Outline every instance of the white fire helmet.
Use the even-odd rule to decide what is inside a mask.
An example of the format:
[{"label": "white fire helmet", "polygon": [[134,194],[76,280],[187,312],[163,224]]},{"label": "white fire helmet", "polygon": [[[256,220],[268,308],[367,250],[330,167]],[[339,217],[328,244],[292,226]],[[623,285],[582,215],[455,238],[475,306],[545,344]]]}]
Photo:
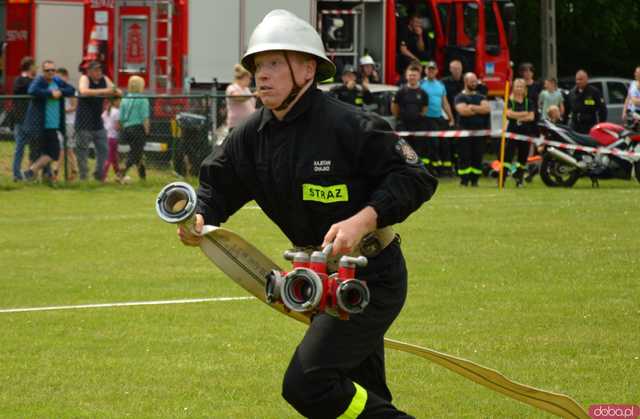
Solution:
[{"label": "white fire helmet", "polygon": [[361,57],[359,63],[361,65],[375,65],[375,61],[373,59],[370,55],[365,55]]},{"label": "white fire helmet", "polygon": [[336,70],[335,64],[327,58],[322,40],[317,31],[307,22],[301,19],[289,11],[278,9],[268,13],[254,30],[250,38],[248,48],[241,61],[242,65],[253,73],[255,72],[254,59],[256,54],[269,51],[292,51],[304,53],[314,56],[318,61],[317,74],[317,79],[321,81],[334,77]]}]

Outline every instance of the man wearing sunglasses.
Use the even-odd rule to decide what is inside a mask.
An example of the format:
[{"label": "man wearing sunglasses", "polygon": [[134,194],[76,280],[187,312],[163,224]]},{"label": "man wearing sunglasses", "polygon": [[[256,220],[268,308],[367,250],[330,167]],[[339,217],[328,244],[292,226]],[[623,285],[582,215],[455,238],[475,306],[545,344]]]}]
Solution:
[{"label": "man wearing sunglasses", "polygon": [[29,139],[31,167],[23,173],[23,178],[28,181],[33,180],[37,172],[58,158],[60,152],[57,131],[61,131],[64,136],[65,126],[64,120],[65,114],[63,97],[73,96],[75,92],[74,88],[55,75],[56,69],[55,63],[49,59],[42,63],[42,73],[29,86],[28,94],[34,96],[29,104],[24,124]]}]

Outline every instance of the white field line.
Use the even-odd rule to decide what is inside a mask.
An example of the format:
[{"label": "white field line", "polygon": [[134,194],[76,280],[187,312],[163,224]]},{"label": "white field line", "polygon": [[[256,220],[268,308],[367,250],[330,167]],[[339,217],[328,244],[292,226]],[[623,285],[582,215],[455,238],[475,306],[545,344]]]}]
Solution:
[{"label": "white field line", "polygon": [[[4,218],[0,218],[0,225],[5,224],[27,223],[42,222],[48,223],[53,222],[89,221],[116,221],[140,219],[148,219],[157,217],[154,212],[148,211],[150,212],[138,213],[119,214],[81,215],[67,215],[44,217],[31,217],[22,219],[9,217]],[[254,205],[245,205],[241,210],[261,210],[260,206]]]},{"label": "white field line", "polygon": [[245,296],[247,297],[226,297],[206,298],[171,300],[145,301],[112,303],[75,305],[59,306],[51,306],[22,308],[0,309],[0,313],[36,312],[41,311],[67,310],[78,309],[104,308],[117,307],[140,306],[157,305],[184,304],[211,302],[220,302],[237,301],[252,300],[256,297]]}]

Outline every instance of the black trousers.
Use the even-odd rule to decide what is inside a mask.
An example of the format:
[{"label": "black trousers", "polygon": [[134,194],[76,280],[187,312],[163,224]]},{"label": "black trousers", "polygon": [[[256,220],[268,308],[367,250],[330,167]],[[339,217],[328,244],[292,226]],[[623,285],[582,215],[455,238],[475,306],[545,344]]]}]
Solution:
[{"label": "black trousers", "polygon": [[363,269],[358,269],[357,278],[366,280],[371,293],[371,300],[364,312],[345,321],[326,314],[321,314],[314,317],[302,341],[295,351],[284,377],[282,395],[299,413],[308,418],[337,418],[352,406],[356,394],[355,382],[366,390],[366,403],[361,411],[357,408],[358,418],[413,418],[398,410],[391,404],[392,396],[386,383],[383,340],[384,335],[404,305],[407,289],[407,271],[397,239],[375,258],[370,258],[369,265]]},{"label": "black trousers", "polygon": [[123,137],[124,143],[130,145],[130,149],[127,158],[123,174],[127,172],[129,168],[135,165],[144,168],[142,160],[146,138],[146,134],[143,125],[133,125],[135,126],[126,127],[123,132]]},{"label": "black trousers", "polygon": [[530,148],[530,144],[528,142],[508,139],[507,138],[504,161],[505,165],[505,169],[511,168],[514,157],[518,157],[515,166],[516,171],[514,176],[519,179],[522,179],[527,162]]},{"label": "black trousers", "polygon": [[[407,140],[419,157],[424,163],[428,163],[428,162],[429,146],[427,137],[408,136]],[[424,131],[429,129],[428,126],[426,117],[422,117],[416,120],[402,121],[397,130],[416,131]]]},{"label": "black trousers", "polygon": [[485,137],[469,137],[465,139],[458,140],[457,147],[459,157],[458,172],[462,184],[466,184],[470,181],[472,184],[476,184],[482,172],[482,162],[485,144]]},{"label": "black trousers", "polygon": [[[433,168],[438,169],[443,166],[447,167],[451,167],[452,156],[451,143],[451,139],[447,138],[427,138],[427,149],[428,147],[427,158],[429,159],[429,163]],[[427,130],[432,131],[444,131],[448,130],[448,125],[446,120],[442,118],[438,118],[426,117]]]},{"label": "black trousers", "polygon": [[40,157],[47,154],[53,161],[57,161],[59,157],[60,149],[58,137],[58,129],[43,129],[39,135],[31,137],[29,140],[29,161],[35,162]]}]

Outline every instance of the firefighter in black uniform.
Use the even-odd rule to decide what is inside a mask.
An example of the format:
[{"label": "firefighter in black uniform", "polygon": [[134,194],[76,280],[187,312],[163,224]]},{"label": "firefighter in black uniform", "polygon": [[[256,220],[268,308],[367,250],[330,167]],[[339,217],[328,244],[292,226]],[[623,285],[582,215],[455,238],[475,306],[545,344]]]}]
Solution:
[{"label": "firefighter in black uniform", "polygon": [[[455,106],[455,97],[464,89],[463,72],[463,67],[460,60],[454,59],[449,64],[450,75],[442,79],[447,93],[447,99],[450,105],[451,111],[453,115],[454,123],[458,120],[458,115]],[[446,143],[450,148],[449,152],[452,157],[452,162],[454,167],[458,167],[458,150],[457,152],[458,141],[454,140],[451,140]],[[446,175],[453,175],[453,173],[446,173]],[[455,126],[451,129],[456,129]]]},{"label": "firefighter in black uniform", "polygon": [[349,104],[360,107],[364,105],[373,103],[374,99],[368,87],[368,81],[363,82],[362,86],[357,85],[357,73],[355,69],[352,65],[348,64],[344,66],[342,73],[342,78],[343,84],[333,87],[330,92],[337,98],[342,101]]},{"label": "firefighter in black uniform", "polygon": [[[485,96],[477,92],[478,84],[477,76],[473,73],[467,73],[464,77],[465,88],[455,99],[455,107],[458,114],[458,120],[457,125],[460,130],[483,130],[489,128],[489,122],[490,106]],[[459,155],[458,170],[462,186],[478,186],[478,180],[482,172],[482,161],[485,145],[485,136],[473,136],[460,139],[457,147]]]},{"label": "firefighter in black uniform", "polygon": [[607,121],[607,108],[600,92],[598,89],[588,84],[588,76],[587,72],[583,70],[579,70],[576,74],[576,85],[570,92],[568,100],[569,108],[570,127],[579,133],[588,134],[591,128],[598,123]]},{"label": "firefighter in black uniform", "polygon": [[[418,131],[423,131],[427,129],[427,119],[425,115],[429,104],[428,94],[420,87],[420,82],[422,71],[421,63],[413,62],[407,68],[405,72],[405,78],[408,82],[398,90],[394,96],[391,107],[392,114],[397,118],[398,122],[397,130]],[[427,142],[426,138],[411,136],[407,139],[413,148],[424,163],[428,153]]]},{"label": "firefighter in black uniform", "polygon": [[[269,12],[254,31],[241,64],[254,73],[258,93],[265,106],[233,131],[223,144],[207,158],[201,167],[195,230],[200,231],[204,223],[218,225],[249,201],[254,199],[296,247],[323,246],[332,242],[334,254],[359,253],[369,256],[367,268],[358,268],[356,277],[367,281],[372,299],[364,312],[344,321],[325,313],[316,315],[293,356],[284,378],[282,392],[284,398],[302,415],[315,418],[409,418],[393,406],[385,378],[383,340],[384,334],[400,311],[406,297],[407,273],[399,242],[389,227],[403,220],[434,194],[438,182],[428,174],[409,144],[389,133],[390,127],[382,119],[323,94],[316,87],[316,81],[332,77],[336,69],[325,54],[322,40],[310,24],[283,10]],[[184,244],[195,245],[202,239],[181,227],[179,234]],[[377,246],[360,247],[363,237],[371,239]],[[311,193],[318,189],[335,192],[331,194]]]}]

